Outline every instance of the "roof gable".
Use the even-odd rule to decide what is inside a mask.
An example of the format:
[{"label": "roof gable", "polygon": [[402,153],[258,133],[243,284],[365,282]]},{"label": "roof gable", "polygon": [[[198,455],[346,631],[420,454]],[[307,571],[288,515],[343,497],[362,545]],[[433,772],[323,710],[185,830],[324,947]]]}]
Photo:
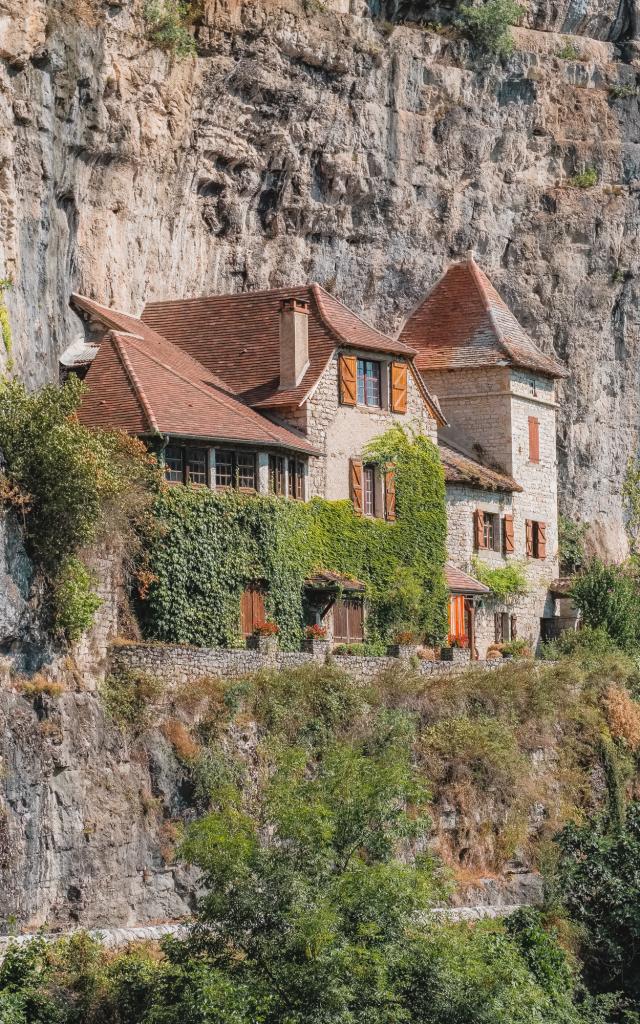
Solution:
[{"label": "roof gable", "polygon": [[131,316],[109,310],[90,300],[76,296],[73,303],[108,326],[116,322],[129,326],[129,330],[108,330],[89,369],[85,380],[87,387],[79,412],[80,421],[90,426],[117,427],[139,435],[159,434],[237,442],[317,454],[316,449],[297,431],[277,424],[250,408],[217,377],[186,353]]},{"label": "roof gable", "polygon": [[448,369],[467,369],[490,366],[511,366],[525,368],[550,377],[566,377],[568,372],[557,359],[542,352],[528,336],[484,273],[471,257],[465,261],[450,266],[431,291],[411,313],[400,333],[400,340],[418,349],[417,364],[421,371]]},{"label": "roof gable", "polygon": [[[225,380],[231,388],[254,407],[274,409],[301,405],[318,382],[336,348],[343,346],[369,351],[399,355],[411,360],[415,352],[402,341],[388,337],[372,327],[317,284],[189,299],[147,303],[142,315],[143,321]],[[305,300],[309,306],[309,366],[299,385],[294,389],[280,390],[280,360],[279,317],[282,301],[289,297]]]}]

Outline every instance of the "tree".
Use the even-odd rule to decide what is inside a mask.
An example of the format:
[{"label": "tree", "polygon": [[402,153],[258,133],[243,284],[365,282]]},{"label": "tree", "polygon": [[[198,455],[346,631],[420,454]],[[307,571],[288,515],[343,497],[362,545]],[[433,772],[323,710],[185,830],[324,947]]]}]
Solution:
[{"label": "tree", "polygon": [[632,654],[637,648],[640,635],[640,594],[636,580],[623,567],[606,565],[595,559],[589,566],[586,572],[575,580],[571,589],[571,595],[575,603],[582,613],[584,622],[587,626],[604,628],[613,641],[623,650]]}]

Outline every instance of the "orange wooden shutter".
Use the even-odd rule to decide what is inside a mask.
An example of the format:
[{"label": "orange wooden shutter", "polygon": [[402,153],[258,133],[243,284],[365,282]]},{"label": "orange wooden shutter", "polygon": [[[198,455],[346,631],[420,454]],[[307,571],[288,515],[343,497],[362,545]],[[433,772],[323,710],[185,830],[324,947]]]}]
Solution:
[{"label": "orange wooden shutter", "polygon": [[474,545],[477,551],[485,547],[484,538],[484,513],[480,510],[476,510],[474,513]]},{"label": "orange wooden shutter", "polygon": [[515,549],[514,538],[514,534],[513,515],[505,515],[504,520],[504,530],[503,534],[504,546],[504,553],[507,554],[514,553]]},{"label": "orange wooden shutter", "polygon": [[537,531],[537,557],[541,559],[546,558],[546,524],[542,522],[538,522],[536,525]]},{"label": "orange wooden shutter", "polygon": [[533,556],[533,522],[529,520],[526,520],[526,554],[529,556]]},{"label": "orange wooden shutter", "polygon": [[450,597],[449,610],[449,637],[450,641],[454,639],[463,637],[465,634],[465,600],[463,595],[453,595]]},{"label": "orange wooden shutter", "polygon": [[400,413],[406,413],[407,409],[407,367],[406,363],[393,363],[391,367],[391,407],[392,411]]},{"label": "orange wooden shutter", "polygon": [[539,420],[535,417],[528,417],[529,437],[529,460],[537,464],[540,460],[539,433]]},{"label": "orange wooden shutter", "polygon": [[385,472],[385,518],[390,521],[396,521],[396,498],[395,475],[395,467]]},{"label": "orange wooden shutter", "polygon": [[363,508],[363,468],[361,460],[351,460],[350,465],[350,485],[351,497],[356,514],[362,514]]},{"label": "orange wooden shutter", "polygon": [[340,403],[349,406],[355,406],[357,402],[357,364],[356,357],[350,355],[340,354],[339,359],[339,387]]}]

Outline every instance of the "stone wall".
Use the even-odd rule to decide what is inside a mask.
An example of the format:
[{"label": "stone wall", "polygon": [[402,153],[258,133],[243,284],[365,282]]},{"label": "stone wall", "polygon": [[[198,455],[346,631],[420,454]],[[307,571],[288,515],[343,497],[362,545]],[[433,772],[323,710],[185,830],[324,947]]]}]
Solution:
[{"label": "stone wall", "polygon": [[[210,676],[236,677],[249,674],[265,668],[287,668],[313,664],[315,659],[311,654],[299,652],[279,652],[271,657],[254,650],[213,648],[200,648],[178,645],[147,643],[115,644],[110,651],[110,663],[112,670],[139,670],[148,672],[169,688],[192,680]],[[336,656],[335,663],[344,668],[356,682],[368,682],[383,672],[400,671],[403,663],[394,657]],[[462,667],[458,664],[446,662],[420,661],[415,670],[424,675],[458,673]],[[500,662],[481,662],[482,669],[494,670],[500,666]]]}]

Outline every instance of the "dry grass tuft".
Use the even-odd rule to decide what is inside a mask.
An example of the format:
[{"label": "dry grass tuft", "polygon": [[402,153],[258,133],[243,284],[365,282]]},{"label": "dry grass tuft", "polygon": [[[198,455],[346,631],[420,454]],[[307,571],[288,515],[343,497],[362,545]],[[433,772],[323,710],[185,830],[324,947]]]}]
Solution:
[{"label": "dry grass tuft", "polygon": [[19,681],[17,685],[18,690],[25,696],[32,697],[43,695],[54,697],[60,696],[65,690],[65,686],[60,682],[54,681],[40,673],[36,673],[33,677]]},{"label": "dry grass tuft", "polygon": [[607,721],[613,738],[624,741],[632,751],[636,751],[640,746],[640,704],[634,700],[626,689],[618,686],[610,686],[607,691],[605,703]]},{"label": "dry grass tuft", "polygon": [[196,757],[200,750],[199,746],[190,735],[184,724],[175,719],[169,719],[161,724],[161,731],[166,740],[171,744],[177,757],[183,761],[191,761]]}]

